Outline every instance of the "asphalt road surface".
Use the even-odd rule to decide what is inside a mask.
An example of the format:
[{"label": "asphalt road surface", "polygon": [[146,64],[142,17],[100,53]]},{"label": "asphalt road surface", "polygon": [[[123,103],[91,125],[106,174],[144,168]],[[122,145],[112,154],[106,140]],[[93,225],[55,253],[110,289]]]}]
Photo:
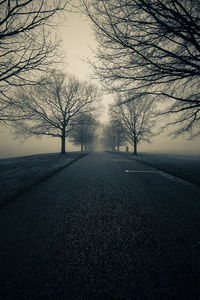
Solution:
[{"label": "asphalt road surface", "polygon": [[145,299],[200,299],[200,193],[199,188],[178,180],[141,163],[110,153],[91,153],[58,173],[9,204],[0,211],[0,299],[29,299],[33,300],[40,299]]}]

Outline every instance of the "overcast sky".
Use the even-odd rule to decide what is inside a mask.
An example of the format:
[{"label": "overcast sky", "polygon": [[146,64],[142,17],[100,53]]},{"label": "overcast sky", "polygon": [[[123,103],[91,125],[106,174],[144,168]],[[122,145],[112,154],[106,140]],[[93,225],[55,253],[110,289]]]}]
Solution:
[{"label": "overcast sky", "polygon": [[[88,80],[93,71],[84,60],[88,57],[91,58],[93,55],[91,48],[95,49],[95,43],[93,35],[88,22],[85,17],[78,15],[80,14],[69,13],[63,25],[59,27],[60,35],[63,41],[63,46],[66,53],[67,71],[75,75],[81,80]],[[33,154],[37,153],[60,152],[60,140],[58,139],[45,137],[39,140],[37,139],[30,139],[22,143],[19,140],[15,139],[11,136],[6,128],[0,127],[0,158],[14,156]],[[174,139],[170,139],[168,136],[154,137],[151,144],[143,144],[139,146],[139,151],[175,153],[191,153],[200,154],[200,138],[195,141],[190,141],[183,137]],[[103,101],[106,110],[109,103],[112,102],[112,96],[104,96]],[[79,148],[75,147],[67,142],[66,145],[66,151],[71,150],[79,150]],[[102,119],[105,123],[106,113],[103,113]]]}]

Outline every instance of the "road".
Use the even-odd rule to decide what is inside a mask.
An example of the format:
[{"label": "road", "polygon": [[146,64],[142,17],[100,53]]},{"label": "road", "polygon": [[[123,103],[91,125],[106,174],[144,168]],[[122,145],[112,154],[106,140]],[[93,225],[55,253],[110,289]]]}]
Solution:
[{"label": "road", "polygon": [[177,180],[146,165],[112,153],[90,153],[10,203],[0,211],[0,299],[6,300],[23,299],[29,300],[44,299],[150,299],[200,299],[200,191],[198,187]]}]

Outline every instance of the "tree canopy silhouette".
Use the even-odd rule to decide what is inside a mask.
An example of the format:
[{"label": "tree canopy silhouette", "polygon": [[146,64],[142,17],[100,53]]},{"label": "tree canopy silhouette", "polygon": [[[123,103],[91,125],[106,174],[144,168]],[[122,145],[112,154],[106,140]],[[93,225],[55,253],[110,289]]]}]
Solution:
[{"label": "tree canopy silhouette", "polygon": [[64,10],[69,1],[69,0],[4,0],[0,2],[0,120],[3,121],[10,119],[7,113],[7,108],[12,102],[11,91],[14,86],[34,83],[41,71],[46,71],[49,64],[58,60],[58,53],[56,52],[59,42],[55,37],[52,37],[53,25],[54,22],[51,21],[56,14]]},{"label": "tree canopy silhouette", "polygon": [[100,98],[98,90],[96,86],[87,82],[81,82],[73,76],[61,72],[53,71],[50,77],[41,80],[41,84],[37,84],[32,86],[25,86],[18,88],[18,89],[15,95],[15,100],[10,109],[10,114],[20,115],[21,119],[14,121],[11,125],[16,135],[26,138],[33,136],[43,136],[43,135],[61,138],[61,153],[65,153],[65,139],[78,123],[78,119],[77,117],[84,113],[86,114],[96,110],[96,103]]},{"label": "tree canopy silhouette", "polygon": [[109,1],[103,0],[82,0],[85,13],[89,16],[92,22],[98,44],[98,48],[96,54],[98,60],[95,64],[95,69],[96,73],[108,90],[117,92],[130,91],[138,93],[145,93],[156,98],[159,101],[165,101],[164,109],[161,113],[169,113],[173,115],[173,119],[170,125],[176,125],[176,134],[189,132],[194,136],[200,133],[199,127],[200,113],[200,94],[199,89],[200,67],[200,16],[199,18],[200,4],[198,0],[127,0],[117,1],[113,0]]}]

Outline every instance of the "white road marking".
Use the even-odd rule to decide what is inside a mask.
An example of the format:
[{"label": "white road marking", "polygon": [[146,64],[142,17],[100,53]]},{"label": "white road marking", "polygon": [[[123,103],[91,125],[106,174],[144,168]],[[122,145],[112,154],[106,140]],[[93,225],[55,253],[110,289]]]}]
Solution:
[{"label": "white road marking", "polygon": [[125,170],[126,173],[160,173],[160,171],[148,170],[143,170],[145,171],[141,170],[143,171],[139,170],[140,171],[136,170]]},{"label": "white road marking", "polygon": [[130,158],[129,160],[123,160],[115,159],[112,161],[119,162],[131,162]]},{"label": "white road marking", "polygon": [[184,180],[174,176],[162,171],[160,171],[159,174],[164,177],[165,177],[170,180],[177,183],[187,184],[190,185],[190,183]]},{"label": "white road marking", "polygon": [[134,170],[125,170],[126,173],[147,173],[158,174],[164,177],[165,177],[171,181],[178,183],[187,184],[187,185],[191,185],[190,183],[182,179],[178,178],[163,171],[155,170],[140,170],[142,171]]}]

